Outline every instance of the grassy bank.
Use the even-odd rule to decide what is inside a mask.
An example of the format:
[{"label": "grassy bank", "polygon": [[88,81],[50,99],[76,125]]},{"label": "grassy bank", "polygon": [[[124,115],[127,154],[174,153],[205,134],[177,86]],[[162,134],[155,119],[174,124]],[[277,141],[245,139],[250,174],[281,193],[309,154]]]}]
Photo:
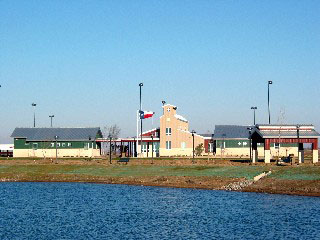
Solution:
[{"label": "grassy bank", "polygon": [[221,189],[228,184],[251,179],[262,172],[271,170],[272,174],[269,177],[241,190],[247,191],[279,193],[320,196],[320,166],[307,165],[293,166],[257,165],[250,166],[246,163],[232,165],[228,162],[212,163],[208,165],[187,165],[175,164],[165,165],[159,164],[155,165],[137,164],[128,165],[114,164],[108,164],[107,161],[67,160],[62,160],[57,163],[53,163],[50,161],[38,161],[28,160],[0,161],[0,181],[44,181],[67,182],[87,182],[128,184],[158,186],[202,188],[211,189]]}]

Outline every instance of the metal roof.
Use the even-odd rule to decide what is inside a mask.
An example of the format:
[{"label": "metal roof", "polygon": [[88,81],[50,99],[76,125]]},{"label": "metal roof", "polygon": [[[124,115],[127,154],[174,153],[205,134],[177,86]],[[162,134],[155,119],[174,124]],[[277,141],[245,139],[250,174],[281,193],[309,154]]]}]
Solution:
[{"label": "metal roof", "polygon": [[260,125],[262,124],[257,124],[255,130],[262,138],[297,138],[298,136],[298,128],[299,130],[299,138],[318,138],[320,135],[316,130],[315,132],[314,126],[311,124],[281,124],[283,125],[277,124],[268,124]]},{"label": "metal roof", "polygon": [[249,139],[249,131],[247,128],[251,127],[252,128],[254,126],[250,126],[232,125],[217,125],[215,126],[214,137],[212,138],[217,139]]},{"label": "metal roof", "polygon": [[[280,131],[280,132],[275,130],[273,131],[262,131],[257,129],[255,130],[261,137],[266,138],[297,138],[298,136],[298,135],[297,131]],[[299,138],[318,138],[320,135],[319,133],[314,130],[304,131],[299,130]]]},{"label": "metal roof", "polygon": [[97,134],[101,132],[99,127],[94,127],[96,128],[15,128],[15,129],[12,134],[11,137],[16,138],[25,138],[29,141],[44,141],[48,140],[51,141],[55,139],[55,136],[58,136],[58,140],[61,141],[66,140],[81,141],[92,140],[96,139]]}]

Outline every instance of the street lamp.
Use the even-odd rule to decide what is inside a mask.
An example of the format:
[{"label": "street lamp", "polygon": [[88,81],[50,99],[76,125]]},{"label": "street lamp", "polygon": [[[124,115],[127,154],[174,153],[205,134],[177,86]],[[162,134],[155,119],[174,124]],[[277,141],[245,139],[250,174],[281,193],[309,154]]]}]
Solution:
[{"label": "street lamp", "polygon": [[49,115],[49,116],[51,119],[51,128],[52,126],[52,117],[53,119],[54,115]]},{"label": "street lamp", "polygon": [[152,165],[153,163],[153,157],[154,151],[154,147],[153,134],[151,135],[152,143]]},{"label": "street lamp", "polygon": [[300,138],[299,140],[300,136],[299,133],[300,129],[300,125],[298,125],[296,126],[297,130],[297,135],[298,149],[298,162],[301,163],[300,160],[301,162],[300,151]]},{"label": "street lamp", "polygon": [[225,139],[226,135],[225,132],[223,135],[222,133],[223,140],[221,144],[220,143],[221,151],[221,161],[222,159],[222,155],[224,151],[225,145],[224,147],[225,143]]},{"label": "street lamp", "polygon": [[[166,101],[162,100],[162,105],[164,106],[166,103]],[[164,115],[164,111],[165,111],[163,107],[163,113]]]},{"label": "street lamp", "polygon": [[194,134],[197,133],[193,130],[190,132],[192,133],[193,141],[193,155],[192,164],[194,164],[195,151],[194,144]]},{"label": "street lamp", "polygon": [[56,163],[57,161],[58,152],[57,147],[57,139],[60,137],[56,136],[53,138],[55,138],[56,152]]},{"label": "street lamp", "polygon": [[255,110],[257,110],[257,107],[251,107],[251,108],[254,112],[254,127],[256,123],[255,118],[256,120],[255,115]]},{"label": "street lamp", "polygon": [[[141,156],[142,154],[142,121],[141,117],[142,105],[142,89],[143,83],[139,83],[140,93],[140,108],[139,112],[140,118],[140,129],[141,143],[140,142],[141,146],[141,150],[140,148],[141,152]],[[138,144],[137,145],[138,147]]]},{"label": "street lamp", "polygon": [[111,147],[111,142],[112,138],[111,134],[108,135],[109,141],[109,163],[112,164],[112,161],[111,150],[112,152]]},{"label": "street lamp", "polygon": [[253,127],[252,129],[252,127],[248,127],[247,130],[249,130],[249,134],[250,144],[249,142],[250,146],[249,144],[250,150],[250,162],[252,162],[252,140],[251,135]]},{"label": "street lamp", "polygon": [[36,122],[35,117],[35,108],[37,104],[35,103],[33,103],[31,104],[34,109],[34,129],[36,125],[35,120]]},{"label": "street lamp", "polygon": [[271,121],[270,120],[270,93],[269,86],[274,83],[272,81],[268,81],[268,109],[269,121],[269,125]]}]

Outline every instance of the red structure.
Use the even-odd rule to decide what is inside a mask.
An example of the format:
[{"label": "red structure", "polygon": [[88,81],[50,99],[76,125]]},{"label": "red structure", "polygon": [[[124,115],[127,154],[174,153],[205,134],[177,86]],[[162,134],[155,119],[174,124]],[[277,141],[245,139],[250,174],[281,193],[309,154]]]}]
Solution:
[{"label": "red structure", "polygon": [[266,163],[270,163],[271,158],[270,145],[273,143],[282,143],[297,144],[297,154],[299,159],[299,163],[304,162],[304,151],[303,144],[306,143],[312,144],[313,156],[313,163],[317,163],[319,155],[318,154],[318,139],[320,135],[318,132],[316,132],[313,125],[300,125],[256,125],[251,135],[253,152],[253,162],[257,161],[257,147],[258,143],[264,143],[265,161]]}]

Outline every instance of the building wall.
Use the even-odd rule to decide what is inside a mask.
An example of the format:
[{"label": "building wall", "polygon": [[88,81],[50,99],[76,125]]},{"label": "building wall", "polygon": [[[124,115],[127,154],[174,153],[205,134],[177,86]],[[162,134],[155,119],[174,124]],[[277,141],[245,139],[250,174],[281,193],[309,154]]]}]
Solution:
[{"label": "building wall", "polygon": [[[143,142],[142,144],[143,146],[143,150],[141,155],[141,145],[139,141],[138,148],[139,157],[152,157],[152,144],[150,141],[149,144],[149,149],[147,142]],[[153,155],[155,157],[159,157],[159,142],[153,142]]]},{"label": "building wall", "polygon": [[[56,156],[56,150],[54,149],[36,149],[38,150],[32,149],[14,149],[13,153],[13,157],[18,157],[16,158],[23,157],[30,157],[49,158],[55,158]],[[88,149],[86,150],[81,148],[77,149],[72,148],[74,149],[58,149],[57,154],[58,158],[67,157],[99,157],[100,155],[100,149]]]},{"label": "building wall", "polygon": [[55,141],[50,142],[46,142],[26,141],[26,139],[14,139],[14,144],[13,157],[47,157],[51,158],[52,157],[56,157],[56,147],[58,151],[58,157],[96,157],[100,156],[100,148],[96,142],[92,141],[57,141],[57,148]]},{"label": "building wall", "polygon": [[[193,150],[192,146],[193,140],[192,134],[189,131],[189,126],[188,122],[181,120],[175,116],[176,114],[176,110],[174,106],[170,105],[164,105],[163,108],[163,114],[160,118],[160,156],[192,156]],[[196,134],[194,136],[194,145],[195,147],[202,143],[204,146],[204,138]],[[166,142],[171,140],[171,149],[166,149]],[[166,129],[171,127],[171,135],[166,135]]]},{"label": "building wall", "polygon": [[[220,157],[222,152],[222,156],[231,157],[249,157],[250,155],[250,140],[237,139],[234,139],[230,140],[217,140],[216,143],[216,155]],[[272,157],[277,157],[278,155],[281,157],[285,157],[289,155],[290,154],[294,154],[296,157],[298,154],[298,149],[297,144],[282,144],[281,143],[279,151],[278,149],[275,145],[273,142],[270,147]],[[259,157],[264,157],[264,146],[262,143],[257,147]]]},{"label": "building wall", "polygon": [[[48,141],[44,142],[40,141],[39,142],[35,141],[29,142],[31,141],[26,141],[26,139],[16,139],[18,138],[14,139],[14,149],[30,149],[34,148],[43,149],[54,149],[57,147],[55,146],[56,142],[54,141]],[[57,141],[57,143],[61,145],[57,148],[72,149],[85,148],[89,143],[89,148],[98,148],[98,146],[96,142],[92,141]],[[71,146],[68,145],[68,143],[71,143]]]}]

